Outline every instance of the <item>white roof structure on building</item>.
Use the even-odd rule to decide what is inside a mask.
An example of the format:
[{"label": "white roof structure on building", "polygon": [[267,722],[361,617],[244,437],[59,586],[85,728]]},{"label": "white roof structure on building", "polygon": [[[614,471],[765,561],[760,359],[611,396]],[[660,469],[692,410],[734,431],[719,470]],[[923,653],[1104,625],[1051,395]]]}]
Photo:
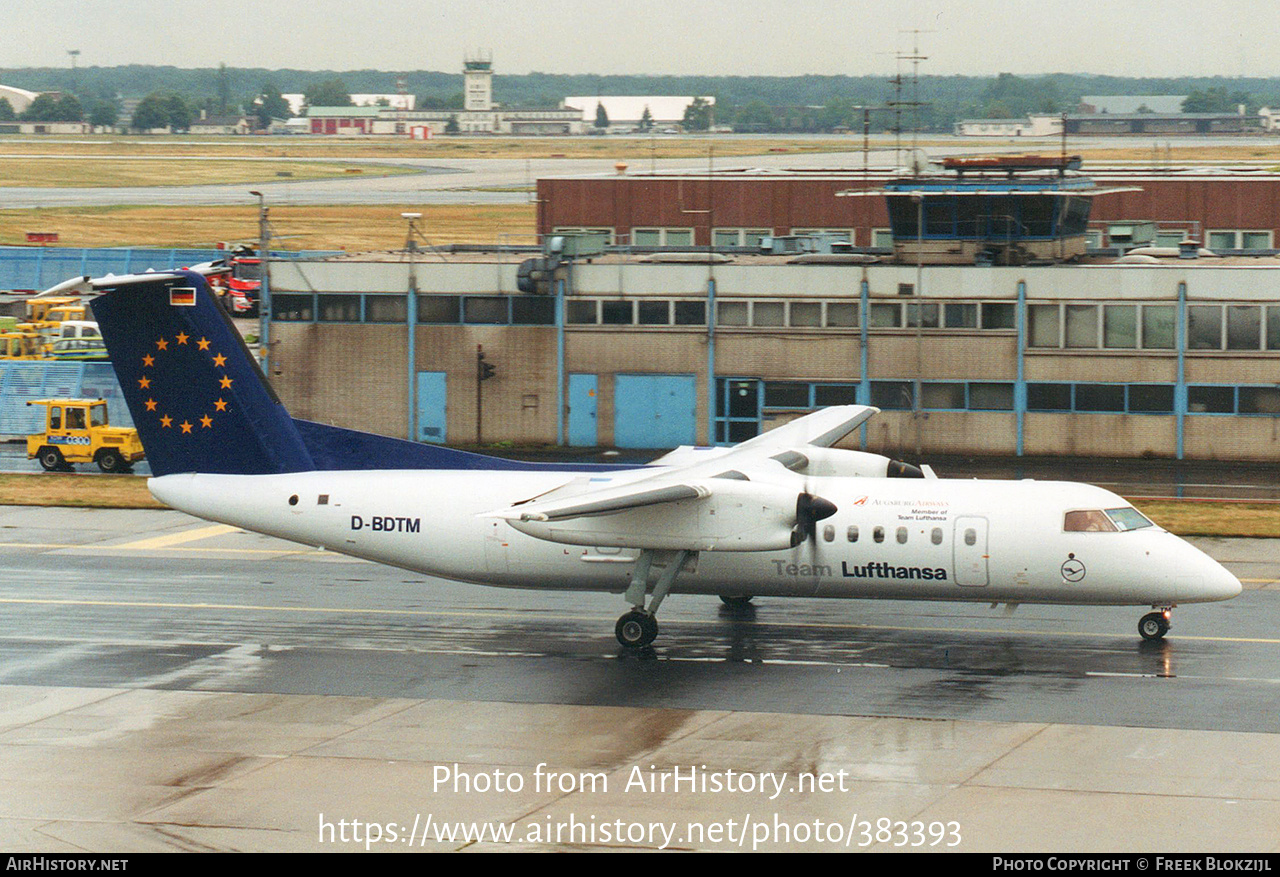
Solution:
[{"label": "white roof structure on building", "polygon": [[[611,124],[639,122],[647,105],[654,123],[677,123],[683,120],[685,111],[695,98],[691,96],[571,96],[564,99],[564,106],[581,110],[583,121],[595,122],[597,104],[603,104]],[[706,102],[714,105],[715,97],[703,97]]]},{"label": "white roof structure on building", "polygon": [[38,93],[25,90],[10,86],[0,85],[0,97],[8,100],[14,111],[19,113],[25,110],[38,95]]},{"label": "white roof structure on building", "polygon": [[[350,95],[354,106],[377,106],[380,99],[387,99],[387,106],[410,110],[416,109],[416,95],[395,93],[387,94],[363,93],[354,93]],[[300,115],[305,104],[305,95],[300,93],[290,93],[281,95],[289,104],[290,110],[295,116]]]},{"label": "white roof structure on building", "polygon": [[1136,114],[1143,107],[1156,114],[1177,114],[1182,112],[1182,104],[1188,95],[1114,95],[1092,96],[1086,95],[1081,98],[1081,107],[1087,105],[1094,109],[1087,111],[1092,113],[1125,114]]}]

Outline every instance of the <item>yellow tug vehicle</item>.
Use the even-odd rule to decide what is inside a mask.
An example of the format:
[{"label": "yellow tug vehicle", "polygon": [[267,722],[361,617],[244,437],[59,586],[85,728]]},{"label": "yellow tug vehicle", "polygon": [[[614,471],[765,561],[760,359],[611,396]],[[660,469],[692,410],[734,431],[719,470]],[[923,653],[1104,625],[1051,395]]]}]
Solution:
[{"label": "yellow tug vehicle", "polygon": [[95,463],[105,473],[121,473],[130,471],[134,463],[146,456],[136,429],[109,426],[107,404],[104,399],[53,398],[27,401],[27,405],[42,405],[46,408],[45,431],[27,436],[27,459],[37,459],[46,471],[69,471],[75,463]]}]

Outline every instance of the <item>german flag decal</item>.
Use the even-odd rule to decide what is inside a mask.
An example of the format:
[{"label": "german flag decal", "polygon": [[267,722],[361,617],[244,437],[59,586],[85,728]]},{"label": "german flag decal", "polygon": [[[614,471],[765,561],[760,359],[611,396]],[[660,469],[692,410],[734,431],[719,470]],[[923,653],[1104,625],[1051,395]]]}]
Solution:
[{"label": "german flag decal", "polygon": [[183,306],[194,307],[196,303],[196,289],[193,287],[171,287],[169,291],[170,293],[170,306]]}]

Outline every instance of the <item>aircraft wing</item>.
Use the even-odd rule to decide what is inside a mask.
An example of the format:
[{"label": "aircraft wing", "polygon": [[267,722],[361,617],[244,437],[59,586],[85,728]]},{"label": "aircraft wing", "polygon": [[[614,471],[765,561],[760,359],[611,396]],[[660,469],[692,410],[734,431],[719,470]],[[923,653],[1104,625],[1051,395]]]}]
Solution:
[{"label": "aircraft wing", "polygon": [[[864,406],[840,406],[819,411],[740,444],[721,455],[666,467],[653,474],[638,478],[627,475],[576,482],[530,500],[489,514],[506,520],[517,530],[551,541],[573,544],[700,550],[775,550],[792,546],[796,529],[835,511],[835,507],[804,492],[804,481],[787,468],[787,455],[807,447],[829,447],[879,410]],[[814,512],[829,505],[830,511]]]}]

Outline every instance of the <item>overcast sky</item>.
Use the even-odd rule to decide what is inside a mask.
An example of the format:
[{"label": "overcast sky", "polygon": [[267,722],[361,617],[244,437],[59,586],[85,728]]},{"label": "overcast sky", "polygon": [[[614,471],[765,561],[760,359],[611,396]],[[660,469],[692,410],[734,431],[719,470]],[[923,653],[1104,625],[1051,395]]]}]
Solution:
[{"label": "overcast sky", "polygon": [[1273,0],[1162,0],[1158,3],[1117,0],[840,0],[642,0],[472,0],[463,3],[416,0],[101,0],[0,0],[0,68],[70,65],[67,49],[80,49],[79,65],[165,64],[183,67],[231,66],[311,69],[458,70],[464,52],[492,49],[496,72],[752,75],[881,74],[895,70],[895,52],[911,49],[911,29],[918,29],[924,74],[1086,72],[1133,76],[1213,75],[1280,76],[1280,5]]}]

